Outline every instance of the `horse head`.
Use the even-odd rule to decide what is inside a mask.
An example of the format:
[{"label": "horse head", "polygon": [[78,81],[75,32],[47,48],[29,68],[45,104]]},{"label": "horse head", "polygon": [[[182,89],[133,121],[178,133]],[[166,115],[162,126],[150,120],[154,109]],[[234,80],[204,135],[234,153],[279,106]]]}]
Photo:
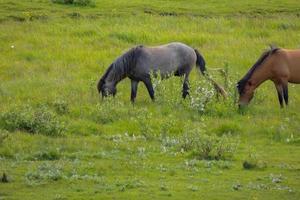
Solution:
[{"label": "horse head", "polygon": [[250,81],[252,80],[242,80],[238,82],[237,87],[239,94],[239,98],[238,102],[239,108],[240,108],[249,104],[249,103],[252,99],[254,95],[254,91],[255,89],[254,84]]},{"label": "horse head", "polygon": [[116,85],[111,82],[108,82],[106,81],[102,78],[101,78],[98,83],[97,88],[100,95],[101,92],[102,96],[102,97],[106,97],[111,95],[114,96],[115,96],[115,95],[117,91],[115,86]]}]

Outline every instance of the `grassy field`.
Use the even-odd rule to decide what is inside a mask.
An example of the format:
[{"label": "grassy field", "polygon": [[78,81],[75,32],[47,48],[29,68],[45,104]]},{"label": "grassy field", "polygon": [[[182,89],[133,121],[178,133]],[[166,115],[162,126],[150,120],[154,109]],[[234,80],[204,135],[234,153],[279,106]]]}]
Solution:
[{"label": "grassy field", "polygon": [[[193,0],[187,1],[135,0],[117,1],[97,0],[87,6],[55,4],[48,0],[0,0],[0,179],[6,173],[8,182],[0,181],[0,199],[173,199],[290,199],[300,199],[300,86],[289,85],[290,103],[288,108],[280,109],[275,88],[271,82],[264,83],[257,91],[253,100],[247,109],[242,112],[237,111],[235,85],[270,44],[285,48],[300,48],[300,5],[298,0],[270,0],[235,1],[229,0],[215,1]],[[191,98],[181,100],[181,79],[173,78],[163,81],[155,80],[157,101],[152,103],[144,86],[140,84],[135,106],[130,103],[130,81],[125,80],[119,84],[116,97],[101,100],[96,89],[97,81],[115,58],[135,45],[142,44],[147,46],[180,41],[200,50],[206,59],[207,67],[219,83],[225,86],[229,93],[229,99],[217,101],[212,88],[197,71],[193,70],[191,81]],[[217,72],[212,68],[222,68],[228,72],[228,82]]]}]

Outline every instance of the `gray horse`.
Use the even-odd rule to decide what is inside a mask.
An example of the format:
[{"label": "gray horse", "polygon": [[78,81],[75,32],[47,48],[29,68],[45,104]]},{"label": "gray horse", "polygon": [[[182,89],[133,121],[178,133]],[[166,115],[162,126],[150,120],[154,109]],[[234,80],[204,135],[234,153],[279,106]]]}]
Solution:
[{"label": "gray horse", "polygon": [[185,44],[177,42],[173,42],[165,45],[151,47],[139,46],[132,48],[114,61],[106,71],[99,81],[97,86],[99,93],[102,93],[102,97],[109,95],[116,95],[116,84],[128,76],[131,80],[131,101],[134,102],[137,94],[138,83],[142,81],[146,87],[152,100],[155,100],[154,91],[151,80],[151,73],[155,73],[159,72],[162,78],[167,78],[172,75],[184,77],[182,93],[182,97],[185,98],[189,93],[189,75],[192,69],[195,64],[206,78],[212,82],[216,90],[224,97],[226,97],[226,93],[222,87],[220,86],[208,76],[205,66],[205,61],[201,54],[197,50],[190,47]]}]

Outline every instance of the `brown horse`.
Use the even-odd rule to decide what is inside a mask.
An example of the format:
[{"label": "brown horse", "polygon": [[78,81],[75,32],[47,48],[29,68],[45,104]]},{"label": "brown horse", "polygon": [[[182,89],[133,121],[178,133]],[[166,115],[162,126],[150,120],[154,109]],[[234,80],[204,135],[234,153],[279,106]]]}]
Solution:
[{"label": "brown horse", "polygon": [[281,107],[283,107],[283,98],[287,106],[288,104],[288,82],[293,83],[300,84],[300,50],[290,50],[271,47],[271,49],[263,53],[256,63],[252,67],[247,73],[237,84],[238,91],[240,96],[239,99],[239,107],[246,105],[250,102],[253,97],[254,92],[257,87],[265,81],[269,80],[273,81],[277,90],[279,102]]}]

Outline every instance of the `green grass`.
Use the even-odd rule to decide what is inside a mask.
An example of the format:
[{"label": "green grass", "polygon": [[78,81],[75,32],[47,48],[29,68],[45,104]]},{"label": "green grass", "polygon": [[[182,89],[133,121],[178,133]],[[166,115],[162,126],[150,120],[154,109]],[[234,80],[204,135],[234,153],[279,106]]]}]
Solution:
[{"label": "green grass", "polygon": [[[300,89],[298,85],[289,85],[290,103],[288,108],[280,109],[275,88],[271,82],[264,83],[257,91],[249,107],[242,114],[236,110],[234,89],[235,83],[244,75],[268,45],[274,43],[283,48],[300,48],[300,8],[297,0],[279,1],[204,1],[200,0],[184,1],[95,1],[95,5],[86,6],[54,4],[47,0],[18,1],[2,0],[0,4],[0,152],[0,179],[3,173],[7,174],[9,183],[0,183],[0,199],[182,199],[188,197],[192,199],[300,199],[300,193],[300,123],[299,105],[300,99]],[[118,85],[118,93],[114,99],[101,100],[96,89],[96,82],[114,59],[131,47],[139,44],[156,45],[179,40],[199,49],[206,59],[208,69],[219,68],[228,68],[229,78],[229,100],[218,102],[214,96],[206,105],[204,94],[197,92],[199,86],[211,92],[211,87],[194,69],[191,78],[191,98],[181,101],[181,79],[172,78],[162,82],[156,88],[157,101],[152,103],[142,83],[139,87],[136,105],[132,106],[130,102],[130,83],[127,79]],[[223,77],[215,71],[210,72],[224,86]],[[220,157],[215,154],[224,145],[223,150]],[[209,157],[202,153],[210,147]],[[245,167],[245,163],[251,163],[251,167]]]}]

